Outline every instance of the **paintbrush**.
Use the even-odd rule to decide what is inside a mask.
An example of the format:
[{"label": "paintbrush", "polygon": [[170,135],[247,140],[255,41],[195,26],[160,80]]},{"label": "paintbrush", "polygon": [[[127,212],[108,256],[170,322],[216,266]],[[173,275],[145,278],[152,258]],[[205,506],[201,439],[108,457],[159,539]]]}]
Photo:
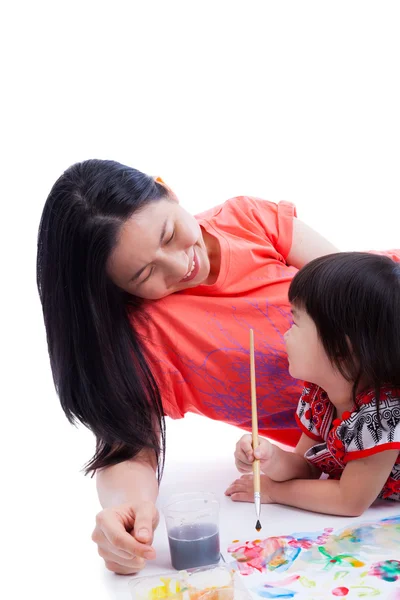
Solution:
[{"label": "paintbrush", "polygon": [[[254,334],[252,329],[250,329],[250,372],[251,394],[252,424],[252,437],[253,453],[259,445],[258,436],[258,428],[257,405],[256,392],[255,369],[254,346]],[[260,486],[260,463],[259,459],[255,459],[253,462],[254,501],[257,520],[255,527],[258,533],[261,529],[260,516],[261,507]]]}]

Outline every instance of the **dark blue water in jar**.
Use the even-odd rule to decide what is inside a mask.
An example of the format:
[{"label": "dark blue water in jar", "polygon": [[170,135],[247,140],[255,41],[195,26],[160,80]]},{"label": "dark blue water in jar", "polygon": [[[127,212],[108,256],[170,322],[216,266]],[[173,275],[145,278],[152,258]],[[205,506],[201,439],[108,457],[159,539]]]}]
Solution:
[{"label": "dark blue water in jar", "polygon": [[211,523],[197,523],[195,524],[189,524],[178,527],[172,528],[168,535],[172,565],[175,569],[179,570],[210,565],[218,563],[220,559],[220,547],[219,532],[217,526]]}]

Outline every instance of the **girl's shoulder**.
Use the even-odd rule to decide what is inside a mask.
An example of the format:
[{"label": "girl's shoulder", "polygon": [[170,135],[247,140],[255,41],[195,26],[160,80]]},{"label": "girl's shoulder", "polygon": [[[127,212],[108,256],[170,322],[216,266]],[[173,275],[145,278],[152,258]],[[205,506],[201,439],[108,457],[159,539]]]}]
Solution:
[{"label": "girl's shoulder", "polygon": [[296,420],[298,424],[305,433],[317,441],[326,440],[331,425],[333,414],[333,406],[325,390],[312,383],[304,382],[304,387],[298,405],[296,413]]},{"label": "girl's shoulder", "polygon": [[316,403],[331,404],[328,395],[324,389],[313,383],[305,381],[300,399],[303,403],[307,403],[313,405]]},{"label": "girl's shoulder", "polygon": [[347,453],[347,460],[365,457],[383,450],[396,449],[400,450],[400,389],[387,386],[382,386],[380,393],[379,402],[374,391],[370,390],[358,395],[356,399],[357,408],[354,412],[343,415],[343,420],[337,429],[337,435],[343,443]]},{"label": "girl's shoulder", "polygon": [[377,401],[375,389],[369,389],[359,393],[356,397],[356,403],[358,412],[362,412],[372,407],[376,407],[379,403],[379,410],[394,406],[398,406],[400,411],[400,388],[388,385],[383,385],[380,390],[379,402]]}]

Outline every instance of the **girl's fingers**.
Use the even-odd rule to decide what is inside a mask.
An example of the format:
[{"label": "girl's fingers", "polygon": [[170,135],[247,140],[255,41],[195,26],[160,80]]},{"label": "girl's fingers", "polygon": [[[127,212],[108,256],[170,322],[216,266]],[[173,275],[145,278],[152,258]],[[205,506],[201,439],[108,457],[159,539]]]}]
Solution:
[{"label": "girl's fingers", "polygon": [[267,461],[271,457],[272,449],[272,445],[269,441],[265,440],[262,440],[261,442],[254,452],[254,457],[262,461]]},{"label": "girl's fingers", "polygon": [[254,492],[253,488],[241,480],[237,480],[226,490],[225,495],[230,496],[233,501],[248,502],[252,502],[254,499]]},{"label": "girl's fingers", "polygon": [[252,469],[252,465],[248,463],[244,463],[244,462],[236,460],[236,467],[240,472],[247,473],[251,471]]},{"label": "girl's fingers", "polygon": [[250,495],[246,492],[236,492],[230,495],[231,499],[235,502],[252,502],[253,500],[252,496]]}]

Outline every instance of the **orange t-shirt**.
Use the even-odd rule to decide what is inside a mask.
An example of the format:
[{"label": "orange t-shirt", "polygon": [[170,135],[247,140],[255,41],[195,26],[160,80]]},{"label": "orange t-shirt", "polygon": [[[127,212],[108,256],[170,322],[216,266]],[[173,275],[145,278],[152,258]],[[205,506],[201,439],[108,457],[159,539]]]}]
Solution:
[{"label": "orange t-shirt", "polygon": [[[293,204],[283,201],[278,204],[250,197],[236,197],[196,217],[201,226],[219,241],[221,253],[220,271],[216,282],[211,286],[203,285],[174,294],[160,300],[145,302],[143,316],[133,319],[134,328],[141,337],[151,368],[159,386],[165,415],[179,419],[189,411],[251,430],[250,384],[249,369],[249,328],[254,329],[259,428],[261,434],[288,445],[296,445],[301,433],[296,424],[295,413],[304,384],[290,377],[283,335],[291,325],[291,316],[288,298],[288,287],[297,270],[285,263],[292,244],[293,217],[297,215]],[[377,252],[386,255],[400,263],[400,250]]]},{"label": "orange t-shirt", "polygon": [[286,265],[286,259],[291,247],[293,222],[295,207],[289,202],[274,203],[250,197],[237,197],[196,217],[201,227],[218,240],[221,252],[220,272],[214,285],[203,285],[177,293],[156,301],[145,301],[144,318],[134,319],[134,327],[142,339],[154,376],[158,382],[165,414],[173,418],[182,418],[186,412],[193,412],[251,430],[250,382],[249,377],[249,328],[254,329],[259,428],[261,434],[294,446],[301,435],[295,423],[295,412],[303,385],[289,375],[283,335],[291,325],[291,314],[287,296],[289,284],[297,270]]}]

